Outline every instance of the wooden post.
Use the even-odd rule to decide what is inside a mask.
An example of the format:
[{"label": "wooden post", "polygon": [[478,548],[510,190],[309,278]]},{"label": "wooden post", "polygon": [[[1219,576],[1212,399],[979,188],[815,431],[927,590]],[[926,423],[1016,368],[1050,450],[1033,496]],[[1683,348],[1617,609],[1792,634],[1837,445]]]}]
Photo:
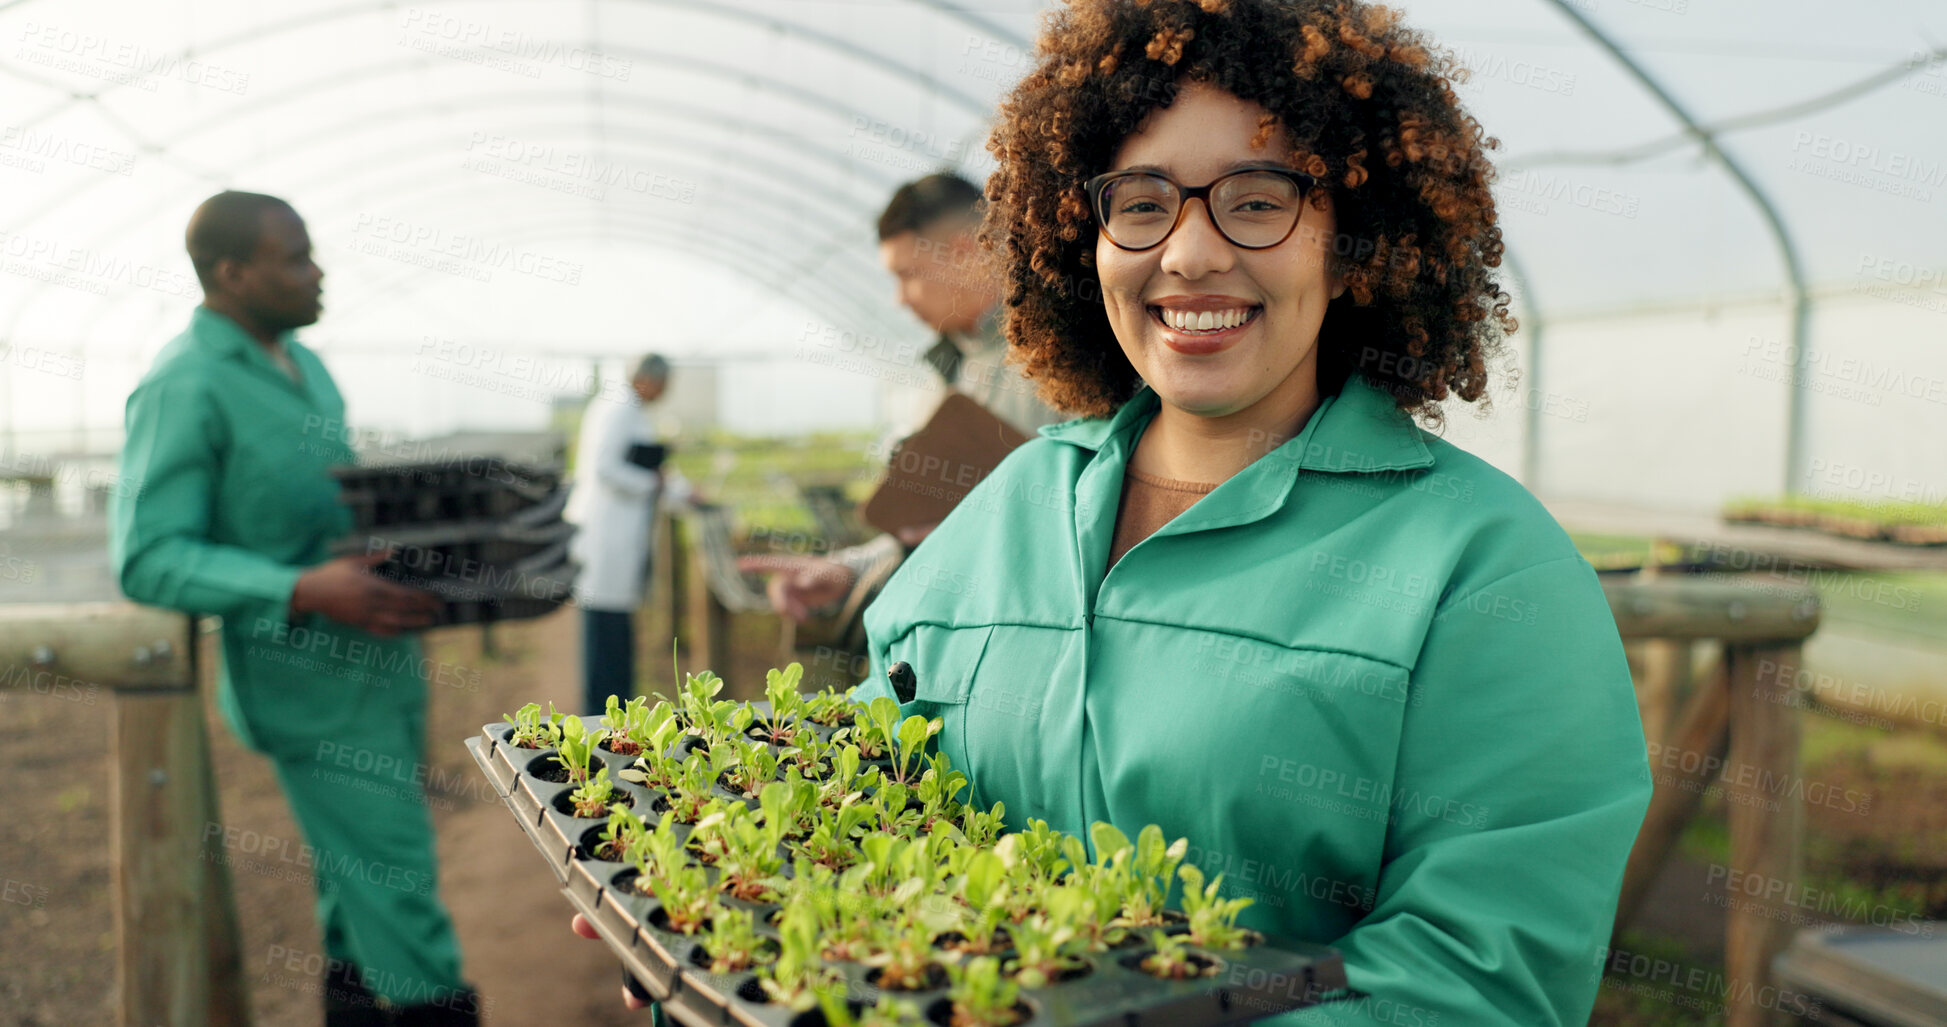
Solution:
[{"label": "wooden post", "polygon": [[249,1022],[233,893],[227,867],[205,850],[205,837],[222,829],[207,734],[197,683],[194,623],[185,615],[123,603],[0,606],[0,681],[11,687],[40,688],[42,679],[75,687],[102,687],[117,693],[110,736],[114,762],[110,785],[111,844],[113,848],[121,1025],[186,1024],[245,1025]]},{"label": "wooden post", "polygon": [[1727,1002],[1726,1027],[1756,1027],[1787,1022],[1784,1013],[1757,1002],[1769,980],[1772,961],[1788,945],[1795,928],[1790,896],[1800,888],[1803,803],[1799,771],[1800,728],[1789,679],[1774,672],[1778,666],[1798,667],[1801,649],[1797,644],[1779,645],[1725,645],[1729,676],[1729,750],[1724,773],[1731,846],[1731,869],[1742,877],[1731,886],[1724,975],[1748,1000]]},{"label": "wooden post", "polygon": [[1705,789],[1712,783],[1726,748],[1731,703],[1721,664],[1694,691],[1675,727],[1664,741],[1651,743],[1653,798],[1627,862],[1614,929],[1616,936],[1630,922],[1681,833],[1700,805]]},{"label": "wooden post", "polygon": [[701,540],[695,535],[702,529],[692,520],[683,525],[687,551],[684,569],[685,636],[688,643],[688,668],[691,673],[708,669],[727,680],[733,677],[729,656],[731,642],[729,613],[716,598],[710,586],[710,574]]},{"label": "wooden post", "polygon": [[[1690,683],[1691,643],[1687,640],[1651,638],[1638,641],[1643,671],[1638,683],[1638,704],[1646,739],[1652,743],[1660,743],[1669,737],[1671,711],[1679,696]],[[1637,580],[1647,583],[1660,580],[1661,574],[1654,557],[1656,545],[1652,542],[1651,557]]]}]

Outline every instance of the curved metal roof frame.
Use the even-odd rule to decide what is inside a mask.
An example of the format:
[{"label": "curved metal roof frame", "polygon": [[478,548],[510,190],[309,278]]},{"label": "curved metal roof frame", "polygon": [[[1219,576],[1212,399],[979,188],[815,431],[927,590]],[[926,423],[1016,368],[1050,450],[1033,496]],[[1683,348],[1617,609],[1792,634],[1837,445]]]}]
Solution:
[{"label": "curved metal roof frame", "polygon": [[[671,217],[653,219],[657,223],[688,230],[685,238],[696,246],[682,251],[687,255],[701,255],[719,241],[741,243],[739,253],[760,253],[765,259],[746,266],[725,262],[727,268],[752,275],[758,267],[773,268],[777,273],[757,279],[758,283],[801,303],[817,299],[817,305],[828,310],[844,309],[848,319],[894,331],[886,310],[868,298],[882,293],[883,285],[876,277],[877,269],[849,247],[828,246],[823,253],[814,250],[795,259],[780,254],[772,236],[709,228]],[[442,212],[477,213],[483,203],[463,198],[467,193],[493,188],[495,180],[485,179],[458,189],[449,182],[421,182],[384,189],[384,194],[394,201],[433,191],[444,204],[414,203],[414,210],[439,216]],[[602,239],[601,225],[620,223],[620,217],[640,218],[649,212],[642,208],[619,208],[597,212],[581,205],[546,207],[540,201],[561,198],[549,196],[519,208],[524,215],[546,209],[563,223],[600,215],[591,230],[562,238]],[[850,283],[843,288],[823,274],[813,278],[814,261],[836,257],[848,263],[831,268]],[[759,201],[776,207],[792,202],[791,196]],[[514,242],[498,229],[492,236],[496,243]],[[106,316],[109,307],[98,307],[97,316]]]},{"label": "curved metal roof frame", "polygon": [[[430,58],[416,57],[375,63],[346,73],[339,72],[297,85],[278,93],[249,100],[239,109],[212,116],[173,135],[170,140],[171,145],[217,127],[233,125],[238,118],[279,104],[301,99],[314,99],[325,90],[364,82],[391,74],[433,66]],[[677,66],[713,77],[735,80],[828,111],[845,121],[864,112],[822,96],[790,88],[788,83],[772,78],[753,79],[730,65],[649,51],[619,49],[614,52],[642,58],[669,59]],[[23,224],[30,225],[38,218],[92,190],[109,184],[105,181],[85,183],[48,202]],[[199,172],[202,177],[213,177]]]},{"label": "curved metal roof frame", "polygon": [[[815,284],[825,287],[839,286],[866,312],[874,307],[865,298],[882,292],[878,268],[861,252],[829,245],[825,256],[836,256],[846,263],[832,269],[841,273],[845,282],[822,279]],[[400,165],[393,157],[419,148],[414,144],[376,159],[366,153],[348,169],[332,167],[314,177],[334,183],[370,182],[365,176],[399,169]],[[388,203],[437,189],[443,199],[457,192],[449,180],[426,183],[424,176],[415,176],[411,167],[400,172],[409,184],[359,185],[361,189],[384,197]],[[803,205],[803,196],[781,192],[766,185],[744,186],[758,206],[799,215],[832,206],[815,207]],[[849,216],[838,222],[827,221],[820,233],[828,243],[834,243],[856,228],[870,224],[871,208],[850,204],[841,210]],[[454,211],[476,217],[482,209],[494,209],[490,203],[478,203],[468,207],[455,206]],[[46,282],[38,282],[22,295],[30,296],[55,287]],[[772,281],[763,283],[781,289],[813,283],[795,280],[791,283]],[[13,326],[26,314],[28,304],[23,302],[14,314]],[[476,185],[483,188],[499,183],[493,179],[484,179]],[[795,271],[800,277],[810,270],[800,265]],[[416,204],[414,210],[425,211],[425,204]],[[533,210],[529,204],[518,208],[525,212]],[[815,252],[807,255],[813,259],[821,255]],[[98,308],[98,315],[106,313],[106,308]]]},{"label": "curved metal roof frame", "polygon": [[1754,203],[1772,236],[1783,262],[1792,309],[1792,355],[1787,386],[1787,439],[1784,457],[1784,489],[1789,495],[1803,492],[1806,471],[1803,466],[1805,439],[1802,368],[1809,354],[1809,292],[1794,240],[1775,204],[1738,161],[1718,145],[1715,133],[1707,129],[1636,60],[1567,0],[1552,0],[1556,7],[1583,30],[1703,145],[1706,156],[1715,160]]},{"label": "curved metal roof frame", "polygon": [[[506,235],[506,240],[517,245],[546,240],[582,238],[598,230],[620,227],[620,237],[633,238],[650,247],[666,247],[673,242],[692,242],[708,245],[680,251],[684,256],[712,263],[734,274],[750,274],[753,268],[777,262],[757,243],[689,233],[686,227],[653,218],[635,219],[616,225],[575,225],[572,218],[557,218],[513,227]],[[857,311],[834,306],[835,298],[813,296],[792,298],[834,326],[876,325],[889,340],[912,335],[913,326],[894,326],[878,318],[863,321]],[[410,295],[420,280],[443,272],[415,266],[374,290],[372,301],[398,294]],[[355,312],[361,308],[354,306],[344,313]],[[859,332],[869,338],[872,332]]]},{"label": "curved metal roof frame", "polygon": [[[792,22],[708,0],[625,0],[629,2],[674,7],[757,26],[797,38],[906,79],[929,92],[952,101],[980,117],[989,112],[989,105],[955,90],[947,90],[926,72],[916,70],[839,38]],[[231,47],[337,21],[397,9],[392,0],[377,0],[366,4],[353,4],[258,27],[217,39],[202,47],[183,49],[182,59],[224,51]],[[126,83],[111,83],[99,91],[75,94],[34,117],[22,120],[22,127],[32,127],[80,103],[97,103],[103,95],[124,87]],[[604,52],[657,58],[672,66],[701,65],[723,67],[693,60],[689,55],[609,47]],[[773,80],[765,77],[742,74],[731,76],[761,88]],[[969,16],[958,19],[987,31],[993,27]],[[935,3],[920,4],[941,13],[951,13],[950,9]],[[151,153],[166,154],[168,148],[144,144]],[[800,90],[767,90],[798,97]],[[0,12],[29,1],[20,0],[0,7]],[[487,3],[493,0],[452,0],[456,3]],[[433,60],[423,57],[418,63],[431,66]],[[132,139],[140,138],[124,125]]]},{"label": "curved metal roof frame", "polygon": [[[382,62],[359,69],[349,75],[339,74],[297,85],[278,93],[253,99],[247,106],[259,111],[299,99],[314,99],[324,88],[343,87],[392,74],[418,70],[429,65],[429,58],[406,58],[402,60]],[[849,119],[861,113],[842,104],[799,92],[779,88],[770,90],[830,111],[842,119]],[[169,141],[173,144],[215,128],[233,124],[238,114],[233,111],[225,115],[213,116],[177,132]],[[106,181],[84,182],[38,211],[42,215],[93,190],[108,185]],[[719,77],[746,80],[732,67],[712,62],[697,62],[688,70],[705,70]],[[647,52],[630,50],[630,54],[636,56],[658,56]],[[119,229],[105,231],[103,237],[112,237]],[[774,80],[765,80],[779,86],[785,85]],[[442,101],[431,101],[427,106],[437,105]],[[24,305],[15,322],[24,312]],[[818,149],[807,144],[806,149]]]}]

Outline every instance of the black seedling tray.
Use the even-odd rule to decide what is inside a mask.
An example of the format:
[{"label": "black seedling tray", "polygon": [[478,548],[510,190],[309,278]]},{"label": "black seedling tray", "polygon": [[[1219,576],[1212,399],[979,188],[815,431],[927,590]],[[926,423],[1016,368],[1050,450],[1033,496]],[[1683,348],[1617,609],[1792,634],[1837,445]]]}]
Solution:
[{"label": "black seedling tray", "polygon": [[[509,744],[510,724],[488,724],[466,746],[546,862],[569,902],[591,922],[626,968],[676,1021],[690,1026],[732,1024],[748,1027],[820,1027],[825,1019],[817,1011],[798,1013],[767,1001],[754,973],[714,974],[694,958],[702,939],[660,929],[660,902],[632,886],[638,874],[634,866],[594,858],[590,847],[606,821],[573,817],[556,805],[573,787],[535,776],[555,750],[519,748]],[[1221,952],[1188,950],[1215,963],[1215,974],[1191,980],[1160,980],[1133,967],[1150,948],[1145,941],[1087,956],[1091,968],[1085,975],[1043,988],[1021,988],[1021,999],[1032,1011],[1021,1027],[1197,1027],[1247,1021],[1314,1004],[1322,994],[1347,986],[1342,961],[1335,949],[1305,942],[1266,936],[1257,946]],[[869,969],[853,962],[828,963],[845,977],[849,1000],[868,1008],[884,993],[869,980]],[[945,1024],[946,988],[890,993],[914,1005],[932,1023]],[[632,809],[653,824],[658,791],[616,778],[616,787],[633,798]],[[721,901],[753,910],[760,933],[776,938],[768,918],[778,907],[725,897]],[[609,766],[611,779],[635,760],[597,747],[596,754]],[[718,790],[724,797],[755,805],[728,790]],[[941,962],[957,958],[942,949]]]},{"label": "black seedling tray", "polygon": [[486,460],[341,469],[337,473],[358,528],[332,545],[333,554],[343,556],[389,550],[392,556],[371,571],[380,578],[434,593],[443,601],[434,626],[519,620],[552,613],[569,597],[576,573],[567,550],[575,529],[560,518],[567,499],[557,472]]},{"label": "black seedling tray", "polygon": [[509,462],[496,457],[483,456],[461,459],[338,468],[333,472],[341,487],[341,500],[352,512],[355,532],[362,534],[396,526],[483,519],[496,520],[548,502],[560,492],[561,470]]}]

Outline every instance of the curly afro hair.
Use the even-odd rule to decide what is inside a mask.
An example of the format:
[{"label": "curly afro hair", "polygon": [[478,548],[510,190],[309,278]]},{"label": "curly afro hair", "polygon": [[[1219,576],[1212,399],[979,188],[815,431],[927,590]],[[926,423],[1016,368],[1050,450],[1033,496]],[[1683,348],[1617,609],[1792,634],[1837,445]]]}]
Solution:
[{"label": "curly afro hair", "polygon": [[1348,288],[1328,308],[1318,339],[1320,391],[1334,395],[1355,370],[1429,425],[1440,422],[1438,402],[1453,394],[1474,403],[1487,393],[1487,365],[1516,324],[1494,275],[1504,250],[1489,185],[1494,173],[1485,152],[1498,146],[1460,106],[1450,83],[1463,72],[1388,8],[1348,0],[1067,0],[1066,9],[1050,14],[1038,41],[1038,63],[1007,98],[988,146],[999,162],[985,189],[990,203],[980,235],[999,260],[1006,289],[1006,330],[1017,359],[1051,405],[1083,416],[1105,416],[1134,394],[1140,383],[1109,325],[1093,263],[1097,235],[1083,183],[1105,169],[1124,140],[1190,82],[1204,82],[1269,110],[1261,139],[1282,127],[1293,148],[1288,160],[1324,185],[1311,202],[1322,206],[1328,191],[1338,228],[1329,260]]}]

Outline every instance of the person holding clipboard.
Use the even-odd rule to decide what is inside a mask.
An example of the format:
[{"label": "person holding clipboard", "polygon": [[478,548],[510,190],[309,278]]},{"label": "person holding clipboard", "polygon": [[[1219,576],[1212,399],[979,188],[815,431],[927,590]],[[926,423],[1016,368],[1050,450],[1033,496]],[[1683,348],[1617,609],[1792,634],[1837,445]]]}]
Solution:
[{"label": "person holding clipboard", "polygon": [[573,487],[564,517],[579,526],[570,550],[580,568],[574,594],[583,614],[583,711],[601,713],[610,694],[626,698],[636,694],[633,615],[644,598],[652,554],[654,510],[665,496],[684,504],[694,501],[693,489],[679,473],[662,468],[668,448],[657,440],[645,407],[661,398],[668,386],[670,368],[667,359],[653,353],[639,361],[626,390],[604,390],[593,397],[584,413],[577,451]]},{"label": "person holding clipboard", "polygon": [[840,648],[861,650],[863,639],[860,613],[908,553],[985,472],[1040,427],[1069,419],[1045,402],[1019,368],[1006,362],[1007,342],[1001,331],[1001,287],[981,258],[974,236],[984,209],[980,187],[951,173],[938,173],[904,184],[894,192],[877,223],[881,262],[897,281],[897,300],[939,336],[922,360],[939,376],[944,400],[927,424],[901,442],[890,457],[886,482],[865,508],[865,519],[884,533],[864,543],[823,555],[749,555],[738,560],[741,572],[771,574],[766,590],[775,612],[800,624],[823,614],[837,617]]}]

